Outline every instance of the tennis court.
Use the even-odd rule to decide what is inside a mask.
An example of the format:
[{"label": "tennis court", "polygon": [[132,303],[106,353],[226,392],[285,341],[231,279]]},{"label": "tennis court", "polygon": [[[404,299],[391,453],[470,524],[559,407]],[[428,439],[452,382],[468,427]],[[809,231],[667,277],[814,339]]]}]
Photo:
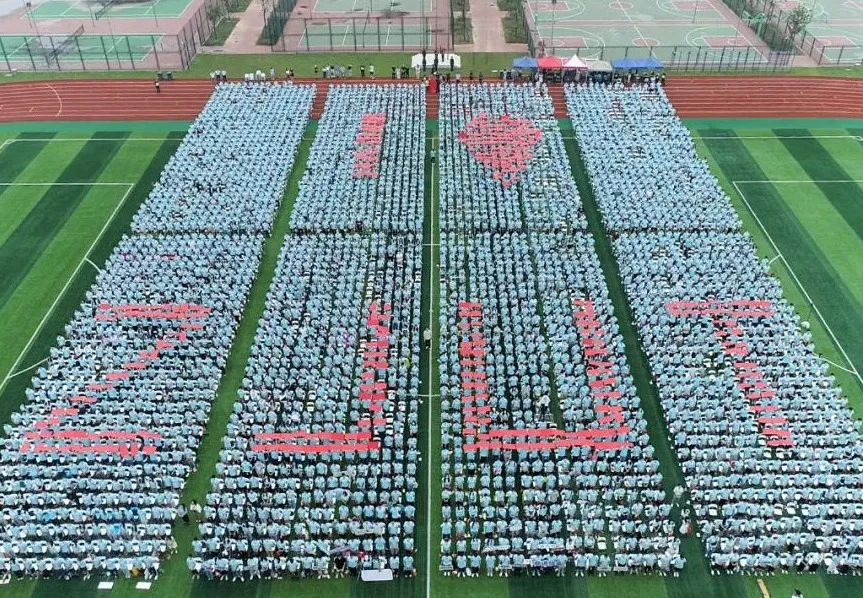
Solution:
[{"label": "tennis court", "polygon": [[386,20],[373,18],[373,19],[356,19],[341,23],[335,22],[309,23],[299,42],[299,48],[318,49],[349,49],[355,47],[368,49],[418,47],[422,46],[424,36],[426,45],[434,46],[433,33],[421,23],[402,23],[400,19]]},{"label": "tennis court", "polygon": [[431,14],[433,9],[433,0],[314,0],[312,13],[352,13],[356,14],[369,13],[378,14],[391,12],[396,13],[422,13]]},{"label": "tennis court", "polygon": [[140,62],[147,58],[162,36],[154,33],[153,35],[82,35],[64,43],[48,37],[6,35],[0,36],[0,56],[11,62],[31,62],[48,61],[54,52],[58,61],[62,63],[78,63],[82,61],[102,61],[115,59],[119,62],[131,61]]},{"label": "tennis court", "polygon": [[663,60],[680,60],[680,55],[693,50],[723,53],[723,59],[733,60],[737,57],[753,60],[764,59],[763,44],[747,26],[739,21],[730,11],[722,8],[721,0],[603,0],[588,5],[587,0],[561,0],[555,4],[546,1],[530,3],[533,21],[546,48],[575,50],[580,56],[610,59],[622,57],[652,54]]},{"label": "tennis court", "polygon": [[[181,16],[193,0],[145,0],[140,2],[115,2],[107,8],[101,18],[111,17],[120,18],[173,18]],[[31,12],[31,17],[39,19],[52,19],[67,18],[72,19],[93,18],[103,6],[103,2],[94,2],[83,0],[49,0],[34,6]]]}]

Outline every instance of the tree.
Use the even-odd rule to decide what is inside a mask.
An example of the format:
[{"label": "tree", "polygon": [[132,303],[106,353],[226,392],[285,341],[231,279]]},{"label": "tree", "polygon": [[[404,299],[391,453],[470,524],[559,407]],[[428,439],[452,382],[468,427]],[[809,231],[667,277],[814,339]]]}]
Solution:
[{"label": "tree", "polygon": [[811,10],[802,4],[798,4],[790,13],[787,20],[787,31],[792,41],[799,34],[804,31],[812,19],[812,14]]}]

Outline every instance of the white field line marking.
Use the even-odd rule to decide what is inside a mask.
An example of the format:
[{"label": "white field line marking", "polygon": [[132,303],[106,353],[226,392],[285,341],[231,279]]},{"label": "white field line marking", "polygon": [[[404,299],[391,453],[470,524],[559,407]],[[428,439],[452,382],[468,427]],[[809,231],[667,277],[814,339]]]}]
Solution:
[{"label": "white field line marking", "polygon": [[10,379],[34,369],[50,359],[47,357],[24,369],[18,371],[14,373],[10,373],[8,377]]},{"label": "white field line marking", "polygon": [[754,218],[776,253],[780,257],[799,288],[820,320],[844,359],[853,371],[851,372],[856,378],[862,387],[863,385],[863,378],[857,370],[854,364],[826,321],[821,312],[810,296],[792,268],[788,261],[781,252],[773,239],[738,185],[739,181],[732,181],[733,186],[751,214]]},{"label": "white field line marking", "polygon": [[[72,282],[79,272],[92,251],[114,219],[119,210],[123,206],[135,185],[134,183],[128,183],[126,191],[109,217],[62,288],[47,311],[44,315],[28,341],[10,368],[8,373],[0,384],[0,393],[2,393],[13,374],[20,364],[24,356],[30,348],[36,338],[55,309],[60,300],[65,294]],[[98,183],[90,183],[90,185],[98,185]]]},{"label": "white field line marking", "polygon": [[741,139],[753,139],[757,140],[761,139],[765,140],[774,139],[853,139],[857,141],[863,142],[863,136],[849,135],[800,135],[778,136],[705,136],[693,135],[693,138],[706,140]]},{"label": "white field line marking", "polygon": [[97,182],[93,183],[89,182],[0,182],[0,186],[81,186],[125,186],[134,185],[134,183],[120,182]]},{"label": "white field line marking", "polygon": [[[432,555],[431,546],[431,529],[432,523],[431,519],[432,485],[432,435],[433,401],[428,399],[427,460],[427,520],[426,529],[427,533],[426,562],[426,598],[431,598],[430,588],[431,584],[430,576]],[[435,263],[434,247],[430,251],[430,285],[429,320],[428,325],[430,330],[434,331],[433,310],[435,287]],[[432,242],[435,238],[434,224],[436,215],[435,208],[435,189],[436,161],[432,164],[431,181],[431,206],[430,215],[431,221],[430,225]],[[432,389],[433,371],[434,333],[429,343],[428,361],[429,382],[428,389],[430,393]],[[433,149],[437,137],[432,137],[432,149]]]},{"label": "white field line marking", "polygon": [[863,183],[863,179],[844,179],[818,180],[807,179],[803,180],[736,180],[735,183],[744,184],[792,184],[815,183]]},{"label": "white field line marking", "polygon": [[62,138],[17,138],[7,139],[0,148],[1,151],[5,145],[17,142],[37,142],[41,141],[50,142],[77,141],[122,141],[126,142],[133,141],[161,141],[172,140],[168,137],[156,138],[129,138],[125,139],[119,138],[68,138],[64,137]]}]

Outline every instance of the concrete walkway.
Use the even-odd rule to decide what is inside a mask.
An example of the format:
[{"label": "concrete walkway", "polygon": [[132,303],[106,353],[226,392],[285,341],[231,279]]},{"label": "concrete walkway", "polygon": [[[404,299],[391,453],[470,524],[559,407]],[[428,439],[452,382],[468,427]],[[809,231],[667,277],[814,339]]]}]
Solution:
[{"label": "concrete walkway", "polygon": [[240,19],[226,41],[223,46],[204,46],[200,51],[204,53],[227,53],[234,54],[267,53],[271,51],[270,45],[258,45],[257,41],[263,29],[264,23],[262,0],[253,0],[244,12],[238,15],[234,14],[230,15]]},{"label": "concrete walkway", "polygon": [[470,0],[470,15],[472,26],[472,32],[473,44],[458,45],[457,51],[466,52],[526,52],[526,44],[506,43],[504,36],[502,20],[506,13],[500,10],[494,0]]}]

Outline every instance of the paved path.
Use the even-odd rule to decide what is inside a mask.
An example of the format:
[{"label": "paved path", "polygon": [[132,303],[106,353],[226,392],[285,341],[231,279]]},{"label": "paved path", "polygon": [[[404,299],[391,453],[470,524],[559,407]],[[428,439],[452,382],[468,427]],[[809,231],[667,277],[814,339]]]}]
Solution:
[{"label": "paved path", "polygon": [[526,44],[515,44],[505,42],[502,20],[505,12],[500,10],[494,0],[470,0],[469,8],[472,27],[473,44],[460,45],[456,48],[457,52],[526,52],[527,48]]},{"label": "paved path", "polygon": [[258,45],[257,41],[263,29],[264,23],[262,0],[253,0],[244,12],[238,15],[231,15],[240,19],[226,41],[223,46],[205,46],[199,50],[203,53],[216,54],[222,53],[239,54],[262,53],[269,53],[272,49],[267,45]]}]

